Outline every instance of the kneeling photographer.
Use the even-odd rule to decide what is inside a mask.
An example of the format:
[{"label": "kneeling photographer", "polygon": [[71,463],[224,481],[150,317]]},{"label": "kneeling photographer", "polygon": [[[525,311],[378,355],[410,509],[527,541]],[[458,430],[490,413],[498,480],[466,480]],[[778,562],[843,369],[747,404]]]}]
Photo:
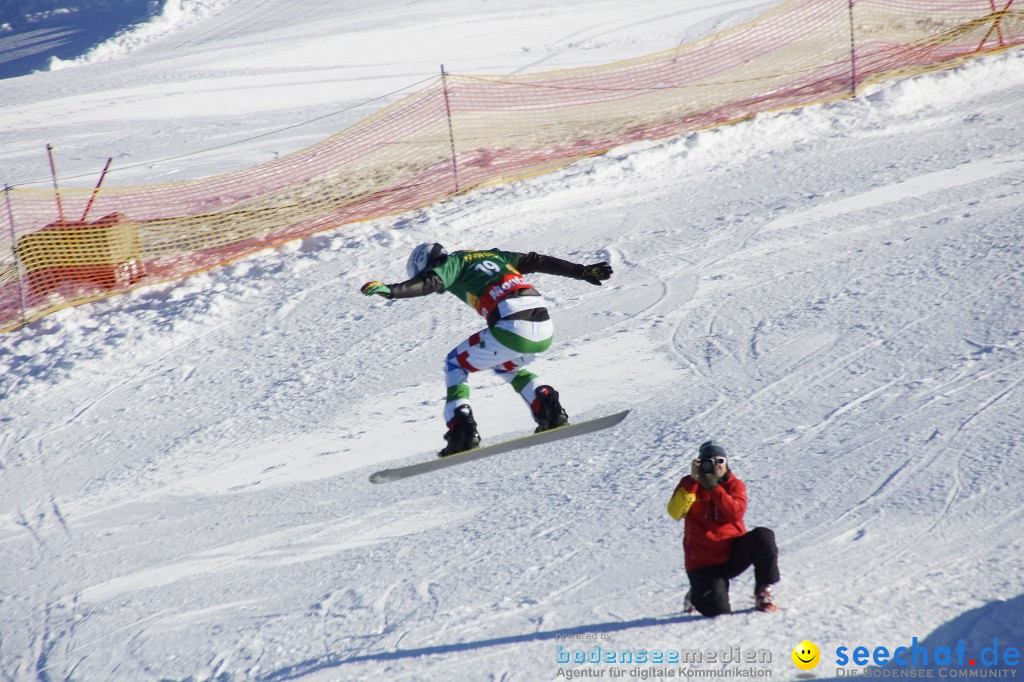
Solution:
[{"label": "kneeling photographer", "polygon": [[760,611],[776,611],[770,587],[779,581],[775,538],[772,529],[758,527],[747,533],[743,520],[747,505],[746,486],[729,468],[725,450],[712,440],[700,445],[698,458],[693,460],[690,473],[680,480],[668,505],[668,513],[674,520],[685,519],[683,544],[685,567],[691,585],[685,601],[688,612],[695,609],[705,616],[714,616],[731,612],[729,597],[729,581],[753,565],[755,584],[755,608]]}]

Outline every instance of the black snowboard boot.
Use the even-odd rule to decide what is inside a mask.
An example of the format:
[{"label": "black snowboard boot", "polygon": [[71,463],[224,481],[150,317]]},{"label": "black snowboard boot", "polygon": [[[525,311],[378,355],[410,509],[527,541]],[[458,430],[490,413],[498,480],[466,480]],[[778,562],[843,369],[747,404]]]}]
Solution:
[{"label": "black snowboard boot", "polygon": [[474,419],[469,405],[460,405],[455,410],[454,418],[448,423],[448,431],[444,436],[447,444],[438,454],[439,458],[472,449],[478,446],[480,442],[480,437],[477,431],[477,425]]},{"label": "black snowboard boot", "polygon": [[534,418],[538,425],[534,433],[538,433],[569,424],[567,414],[560,404],[557,391],[550,386],[545,385],[536,389],[536,400],[534,404]]}]

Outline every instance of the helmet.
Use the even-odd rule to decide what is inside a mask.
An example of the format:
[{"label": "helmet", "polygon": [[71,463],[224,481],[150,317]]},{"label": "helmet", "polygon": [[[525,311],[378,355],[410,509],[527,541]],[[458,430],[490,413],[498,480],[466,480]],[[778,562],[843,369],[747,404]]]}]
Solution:
[{"label": "helmet", "polygon": [[439,243],[423,243],[415,247],[407,262],[407,271],[410,278],[415,277],[425,270],[431,269],[437,266],[448,254],[445,248]]}]

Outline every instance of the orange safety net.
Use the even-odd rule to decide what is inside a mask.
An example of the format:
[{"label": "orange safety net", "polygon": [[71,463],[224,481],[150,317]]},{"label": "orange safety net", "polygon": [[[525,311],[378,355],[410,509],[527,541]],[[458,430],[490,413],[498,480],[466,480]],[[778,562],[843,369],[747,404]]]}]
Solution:
[{"label": "orange safety net", "polygon": [[7,189],[0,210],[0,331],[10,330],[50,312],[143,285],[180,278],[293,239],[349,223],[415,209],[468,189],[529,177],[630,142],[655,139],[737,121],[762,112],[850,97],[867,83],[949,66],[970,57],[1024,44],[1024,0],[791,0],[749,23],[664,52],[605,65],[521,76],[442,75],[436,82],[321,143],[269,163],[238,172],[186,182],[120,188],[49,190]]}]

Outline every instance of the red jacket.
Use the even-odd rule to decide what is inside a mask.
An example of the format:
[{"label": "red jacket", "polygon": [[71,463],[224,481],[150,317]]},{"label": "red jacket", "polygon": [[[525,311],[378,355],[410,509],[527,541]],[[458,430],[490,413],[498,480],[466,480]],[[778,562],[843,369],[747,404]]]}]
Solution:
[{"label": "red jacket", "polygon": [[746,485],[730,471],[720,484],[710,491],[701,486],[692,476],[686,475],[677,485],[673,497],[677,495],[688,497],[695,495],[688,507],[683,513],[685,517],[683,545],[686,571],[724,563],[730,556],[733,539],[746,533],[743,517],[747,507]]}]

